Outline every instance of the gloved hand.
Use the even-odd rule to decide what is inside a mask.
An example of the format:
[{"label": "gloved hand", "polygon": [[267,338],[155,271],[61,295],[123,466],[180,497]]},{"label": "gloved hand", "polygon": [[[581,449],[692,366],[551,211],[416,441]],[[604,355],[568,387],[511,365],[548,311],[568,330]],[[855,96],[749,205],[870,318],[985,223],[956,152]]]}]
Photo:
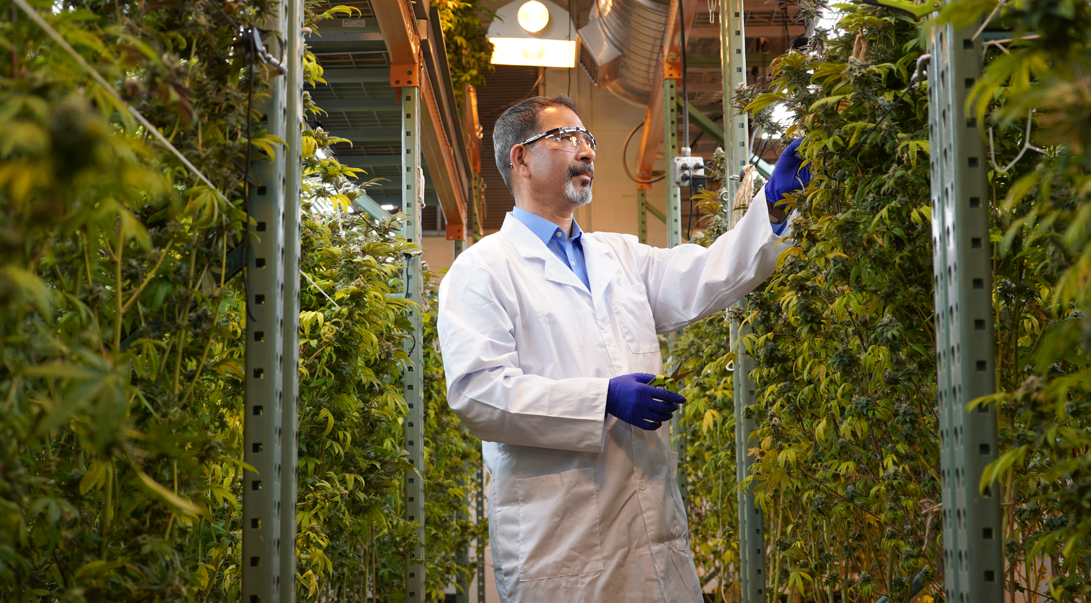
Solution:
[{"label": "gloved hand", "polygon": [[811,178],[810,164],[804,165],[802,159],[798,153],[798,148],[804,139],[800,138],[792,141],[780,156],[765,187],[766,200],[770,205],[787,211],[787,203],[784,199],[784,195],[801,190],[810,182]]},{"label": "gloved hand", "polygon": [[682,395],[648,385],[657,376],[649,374],[635,373],[612,378],[609,382],[607,394],[606,412],[626,422],[645,430],[657,430],[662,422],[670,420],[673,414],[685,400]]}]

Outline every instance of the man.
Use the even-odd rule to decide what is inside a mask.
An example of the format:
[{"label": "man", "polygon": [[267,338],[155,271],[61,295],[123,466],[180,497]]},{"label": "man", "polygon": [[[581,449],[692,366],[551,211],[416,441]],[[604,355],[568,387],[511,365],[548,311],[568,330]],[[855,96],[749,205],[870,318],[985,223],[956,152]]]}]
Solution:
[{"label": "man", "polygon": [[498,590],[504,602],[701,602],[701,588],[689,547],[686,515],[675,479],[678,460],[670,448],[669,429],[661,429],[684,398],[646,384],[664,368],[656,333],[669,333],[731,305],[772,273],[782,243],[770,226],[768,203],[754,203],[738,226],[707,249],[692,244],[657,250],[629,235],[582,232],[573,218],[574,209],[591,201],[596,146],[567,95],[526,99],[507,110],[497,122],[493,136],[496,162],[516,203],[499,233],[486,237],[460,256],[440,284],[438,326],[451,407],[472,432],[483,440],[484,459],[493,477],[489,511],[491,543]]}]

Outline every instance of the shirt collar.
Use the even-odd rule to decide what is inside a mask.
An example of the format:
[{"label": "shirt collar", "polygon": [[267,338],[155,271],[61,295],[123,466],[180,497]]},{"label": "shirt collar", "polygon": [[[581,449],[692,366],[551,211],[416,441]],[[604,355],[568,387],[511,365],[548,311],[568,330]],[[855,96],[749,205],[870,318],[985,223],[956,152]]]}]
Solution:
[{"label": "shirt collar", "polygon": [[[563,231],[554,223],[535,214],[517,207],[514,207],[511,212],[512,216],[517,219],[531,230],[544,244],[549,245],[550,242],[555,239],[565,240]],[[580,240],[582,230],[574,218],[573,220],[572,235],[568,240],[575,241]]]}]

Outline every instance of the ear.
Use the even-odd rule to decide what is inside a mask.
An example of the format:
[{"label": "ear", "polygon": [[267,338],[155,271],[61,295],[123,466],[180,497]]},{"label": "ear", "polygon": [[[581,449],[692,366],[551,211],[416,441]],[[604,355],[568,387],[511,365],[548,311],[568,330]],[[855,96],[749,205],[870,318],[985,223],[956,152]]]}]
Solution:
[{"label": "ear", "polygon": [[522,145],[515,145],[511,150],[509,156],[509,161],[512,167],[510,169],[512,173],[521,177],[526,178],[530,176],[530,167],[529,163],[531,158],[528,149]]}]

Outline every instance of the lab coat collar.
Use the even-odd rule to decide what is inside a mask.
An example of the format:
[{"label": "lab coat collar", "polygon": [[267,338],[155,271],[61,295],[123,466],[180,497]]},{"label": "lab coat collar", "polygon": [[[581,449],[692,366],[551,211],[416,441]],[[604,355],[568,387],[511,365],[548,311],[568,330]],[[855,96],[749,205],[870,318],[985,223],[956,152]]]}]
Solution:
[{"label": "lab coat collar", "polygon": [[[543,264],[544,277],[551,281],[575,287],[586,293],[587,289],[577,275],[548,249],[539,237],[528,227],[508,212],[501,229],[501,234],[516,247],[521,257],[539,261]],[[592,283],[592,294],[595,290],[594,285],[595,278],[591,272],[591,266],[586,246],[589,237],[582,237],[584,248],[585,257],[588,261],[588,271],[589,279]]]},{"label": "lab coat collar", "polygon": [[[545,218],[521,208],[516,207],[511,212],[512,216],[516,218],[530,229],[544,244],[548,246],[552,239],[558,236],[557,233],[561,232],[562,238],[564,233],[557,225]],[[572,236],[567,239],[574,241],[580,239],[582,234],[582,230],[577,222],[573,218],[572,229]]]}]

